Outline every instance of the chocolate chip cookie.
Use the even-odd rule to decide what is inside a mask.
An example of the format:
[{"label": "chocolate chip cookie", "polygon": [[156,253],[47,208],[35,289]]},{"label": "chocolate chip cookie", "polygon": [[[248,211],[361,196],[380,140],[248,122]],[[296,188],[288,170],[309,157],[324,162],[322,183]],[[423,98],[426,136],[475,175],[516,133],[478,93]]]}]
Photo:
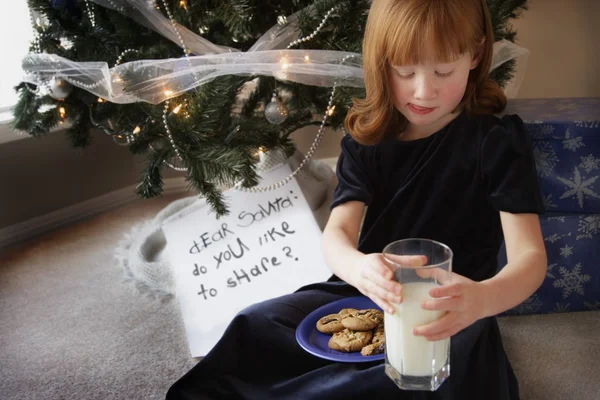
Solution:
[{"label": "chocolate chip cookie", "polygon": [[385,340],[384,327],[384,323],[382,320],[381,322],[374,330],[374,335],[372,341],[373,344],[377,343],[386,341]]},{"label": "chocolate chip cookie", "polygon": [[354,332],[349,329],[345,329],[342,331],[334,334],[331,338],[328,343],[329,348],[342,352],[353,352],[358,351],[371,342],[373,335],[372,331],[362,331]]},{"label": "chocolate chip cookie", "polygon": [[340,332],[344,329],[344,327],[341,322],[343,317],[338,314],[331,314],[321,318],[317,322],[316,327],[318,331],[327,334],[331,334],[335,333]]},{"label": "chocolate chip cookie", "polygon": [[367,331],[371,330],[375,328],[380,324],[383,319],[383,314],[381,311],[374,309],[366,309],[350,313],[348,316],[341,321],[343,326],[345,328],[357,331]]},{"label": "chocolate chip cookie", "polygon": [[340,310],[338,314],[341,316],[347,316],[355,312],[359,311],[359,310],[352,308],[345,308],[341,310]]},{"label": "chocolate chip cookie", "polygon": [[369,356],[383,353],[385,350],[385,343],[383,341],[376,343],[372,343],[363,347],[361,350],[361,355],[365,356]]}]

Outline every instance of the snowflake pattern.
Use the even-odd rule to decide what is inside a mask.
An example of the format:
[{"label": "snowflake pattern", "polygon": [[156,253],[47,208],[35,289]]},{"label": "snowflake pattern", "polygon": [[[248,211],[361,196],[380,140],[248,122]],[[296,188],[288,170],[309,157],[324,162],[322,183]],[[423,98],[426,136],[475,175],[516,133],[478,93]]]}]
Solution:
[{"label": "snowflake pattern", "polygon": [[574,292],[584,296],[584,291],[583,284],[591,280],[591,276],[587,274],[581,274],[582,265],[581,263],[577,263],[571,272],[565,267],[560,266],[559,270],[561,278],[554,281],[553,287],[563,289],[563,298],[567,298]]},{"label": "snowflake pattern", "polygon": [[570,310],[570,303],[563,304],[559,303],[556,303],[556,306],[554,310],[555,313],[562,313],[569,312]]},{"label": "snowflake pattern", "polygon": [[589,302],[585,301],[587,302],[584,302],[584,306],[588,308],[590,310],[600,310],[600,301],[596,301],[593,303]]},{"label": "snowflake pattern", "polygon": [[580,216],[579,223],[578,232],[582,232],[582,234],[577,236],[576,241],[584,238],[593,238],[593,235],[596,235],[600,233],[600,214],[593,214],[595,215]]},{"label": "snowflake pattern", "polygon": [[548,218],[549,222],[551,220],[557,220],[564,223],[565,221],[565,216],[558,216],[556,217],[550,217]]},{"label": "snowflake pattern", "polygon": [[552,279],[556,279],[556,278],[552,272],[552,270],[558,265],[554,263],[547,266],[547,270],[546,277]]},{"label": "snowflake pattern", "polygon": [[541,308],[543,304],[539,298],[539,295],[536,293],[528,298],[523,302],[514,308],[514,311],[518,314],[532,314],[538,312]]},{"label": "snowflake pattern", "polygon": [[532,138],[537,140],[545,138],[552,135],[554,133],[555,127],[549,124],[544,124],[543,121],[528,121],[528,126],[527,128],[528,132]]},{"label": "snowflake pattern", "polygon": [[599,127],[600,127],[600,121],[585,121],[578,120],[574,121],[576,126],[582,128],[586,128],[595,129]]},{"label": "snowflake pattern", "polygon": [[574,152],[575,152],[578,148],[586,146],[585,145],[583,141],[583,137],[580,136],[576,137],[571,137],[571,133],[570,133],[569,129],[567,129],[565,134],[565,138],[563,141],[563,148],[566,149],[570,150]]},{"label": "snowflake pattern", "polygon": [[597,278],[594,264],[596,260],[595,249],[600,243],[600,212],[596,209],[600,199],[600,153],[595,140],[600,124],[597,111],[600,104],[600,99],[583,99],[577,102],[548,100],[541,106],[529,100],[519,107],[527,110],[525,122],[532,142],[536,168],[540,178],[543,206],[550,214],[542,218],[550,223],[543,225],[544,238],[549,258],[543,287],[522,303],[510,311],[515,314],[530,314],[550,312],[558,313],[585,310],[600,310],[600,299],[596,290]]},{"label": "snowflake pattern", "polygon": [[564,184],[569,188],[559,199],[564,199],[570,197],[577,197],[580,208],[583,208],[583,201],[586,196],[600,199],[600,195],[594,192],[590,187],[600,176],[596,176],[585,180],[584,181],[577,166],[574,170],[574,177],[572,181],[558,176],[556,178]]},{"label": "snowflake pattern", "polygon": [[573,254],[573,247],[572,247],[568,245],[563,246],[565,247],[560,248],[560,255],[565,258],[566,258]]},{"label": "snowflake pattern", "polygon": [[535,142],[533,150],[536,166],[538,173],[541,177],[548,177],[552,175],[554,168],[559,161],[554,149],[549,142],[540,141],[542,142]]},{"label": "snowflake pattern", "polygon": [[544,208],[547,210],[551,208],[556,208],[557,206],[552,200],[552,194],[546,195],[548,196],[543,197],[543,200]]},{"label": "snowflake pattern", "polygon": [[589,173],[593,170],[600,169],[600,160],[599,158],[595,158],[593,154],[588,155],[590,156],[585,157],[581,156],[581,162],[579,165],[579,167]]},{"label": "snowflake pattern", "polygon": [[566,237],[570,237],[571,235],[570,231],[569,233],[565,234],[559,234],[555,233],[551,235],[544,238],[544,241],[551,243],[556,243],[557,241]]}]

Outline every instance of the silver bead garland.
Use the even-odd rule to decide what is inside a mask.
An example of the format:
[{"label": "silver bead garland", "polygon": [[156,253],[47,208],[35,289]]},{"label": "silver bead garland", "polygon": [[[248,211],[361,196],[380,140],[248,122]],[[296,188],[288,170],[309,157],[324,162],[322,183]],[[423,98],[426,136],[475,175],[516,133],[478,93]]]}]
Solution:
[{"label": "silver bead garland", "polygon": [[[42,25],[37,23],[34,16],[32,9],[30,7],[29,12],[31,24],[33,31],[34,36],[33,43],[33,52],[37,54],[41,53],[41,44],[40,46],[41,38],[41,33],[35,27],[39,25],[43,29]],[[30,92],[37,95],[39,92],[40,87],[38,84],[35,89],[31,89],[26,83],[25,88]],[[37,79],[41,82],[40,75],[39,73],[34,73]],[[47,91],[50,91],[49,85],[46,82],[46,87]]]},{"label": "silver bead garland", "polygon": [[[289,176],[274,184],[260,187],[243,188],[240,181],[234,188],[239,191],[255,193],[260,193],[278,189],[291,181],[304,167],[312,158],[324,135],[326,122],[329,115],[328,112],[332,109],[334,96],[337,86],[337,81],[333,87],[328,104],[327,110],[324,116],[318,132],[312,144],[301,163],[299,165]],[[354,55],[348,55],[342,59],[341,63],[344,63],[347,59],[356,56]]]},{"label": "silver bead garland", "polygon": [[107,0],[109,4],[111,4],[117,11],[122,12],[126,9],[123,7],[119,7],[115,2],[111,0]]},{"label": "silver bead garland", "polygon": [[[333,86],[327,109],[316,137],[304,158],[300,164],[289,176],[274,184],[262,187],[244,188],[241,186],[241,182],[235,185],[234,189],[240,191],[258,193],[277,189],[291,181],[312,158],[324,135],[325,127],[327,121],[328,113],[332,109],[335,92],[337,85],[337,81]],[[312,40],[321,30],[324,26],[327,20],[337,7],[332,7],[323,18],[316,30],[306,37],[298,39],[290,43],[287,47],[287,50],[294,46]],[[186,59],[189,55],[189,52],[179,32],[175,21],[166,1],[162,0],[165,10],[182,46]],[[165,111],[163,115],[163,122],[170,142],[180,160],[184,161],[179,151],[175,144],[167,122],[168,100],[165,106]],[[165,161],[166,165],[178,171],[186,171],[186,168],[175,167]],[[349,58],[355,55],[350,55],[343,58],[341,64]]]},{"label": "silver bead garland", "polygon": [[[178,148],[175,143],[170,129],[168,123],[169,100],[165,101],[165,106],[163,114],[163,121],[166,132],[170,143],[174,150],[178,158],[183,162],[183,158]],[[171,168],[178,171],[187,171],[187,168],[183,167],[176,167],[165,160],[165,164]]]},{"label": "silver bead garland", "polygon": [[167,0],[162,0],[163,5],[170,21],[173,28],[179,40],[184,51],[184,54],[186,58],[189,56],[190,51],[186,46],[180,33],[177,27],[177,24],[168,6]]},{"label": "silver bead garland", "polygon": [[[30,8],[30,18],[34,34],[34,39],[33,52],[37,54],[41,54],[41,48],[40,43],[41,39],[41,35],[36,28],[37,23],[36,22],[32,11]],[[95,89],[101,85],[104,80],[104,78],[93,84],[85,84],[74,79],[57,75],[55,78],[59,78],[73,85],[81,86],[89,90]],[[89,0],[85,0],[86,9],[92,26],[95,27],[95,17],[92,6],[89,2]],[[48,92],[51,92],[51,90],[49,82],[42,80],[40,72],[34,72],[32,73]],[[34,91],[25,84],[26,89],[35,94],[39,94],[39,84]]]},{"label": "silver bead garland", "polygon": [[321,22],[314,32],[313,32],[309,35],[303,38],[299,39],[296,40],[290,43],[287,47],[287,49],[289,49],[294,46],[308,41],[313,39],[321,30],[324,26],[327,20],[336,9],[338,7],[336,6],[334,7],[333,7],[326,13]]},{"label": "silver bead garland", "polygon": [[[261,187],[245,188],[241,187],[241,182],[235,185],[234,188],[239,191],[257,193],[269,191],[277,189],[283,186],[292,180],[306,165],[312,158],[324,135],[328,114],[332,110],[334,97],[337,86],[337,81],[333,86],[328,105],[328,106],[315,139],[301,163],[290,175],[277,183]],[[163,5],[173,28],[178,38],[188,63],[191,68],[191,63],[189,60],[190,51],[185,44],[173,15],[166,0],[162,0]],[[310,41],[322,30],[326,22],[337,7],[332,7],[325,15],[315,31],[306,37],[297,39],[290,43],[286,48],[289,49],[296,45]],[[168,123],[169,100],[166,100],[163,115],[163,123],[170,143],[174,150],[177,157],[183,162],[183,158],[180,151],[176,145]],[[97,82],[92,84],[86,84],[77,81],[71,78],[61,77],[66,81],[85,88],[89,90],[99,87],[105,79],[104,77]],[[30,18],[35,31],[34,46],[34,52],[41,53],[40,39],[40,35],[35,28],[35,23],[33,14],[30,10]],[[85,3],[91,25],[96,26],[95,16],[89,0],[85,0]],[[119,65],[125,55],[138,51],[134,49],[127,49],[122,52],[117,60],[116,65]],[[177,171],[187,171],[186,167],[178,167],[164,160],[165,165]],[[112,1],[108,0],[117,10],[123,10]],[[355,55],[348,55],[340,62],[342,63]],[[35,91],[26,86],[28,90],[36,93],[40,90],[38,86]],[[129,142],[128,136],[126,141]],[[152,146],[149,147],[154,150]]]},{"label": "silver bead garland", "polygon": [[[278,189],[291,181],[308,163],[312,158],[324,135],[328,114],[332,109],[334,96],[337,86],[337,82],[335,82],[332,90],[326,111],[317,134],[314,140],[302,161],[296,169],[289,176],[274,184],[258,187],[245,188],[241,186],[241,182],[235,185],[234,189],[239,191],[255,193],[260,193]],[[288,45],[288,49],[298,44],[306,42],[314,38],[324,26],[327,20],[335,10],[338,7],[332,7],[326,14],[316,30],[308,36],[294,41]],[[341,64],[342,64],[355,55],[348,55],[342,59]]]},{"label": "silver bead garland", "polygon": [[89,1],[90,0],[85,0],[85,3],[88,14],[88,16],[90,20],[91,25],[95,28],[96,26],[95,17],[92,6]]}]

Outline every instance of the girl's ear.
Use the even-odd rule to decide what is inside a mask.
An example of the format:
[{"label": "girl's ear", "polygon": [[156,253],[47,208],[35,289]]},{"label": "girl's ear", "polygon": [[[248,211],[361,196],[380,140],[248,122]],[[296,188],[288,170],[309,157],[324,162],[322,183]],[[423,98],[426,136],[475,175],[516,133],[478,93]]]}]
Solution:
[{"label": "girl's ear", "polygon": [[485,37],[484,37],[477,46],[471,62],[470,69],[472,70],[476,68],[479,64],[483,55],[485,41]]}]

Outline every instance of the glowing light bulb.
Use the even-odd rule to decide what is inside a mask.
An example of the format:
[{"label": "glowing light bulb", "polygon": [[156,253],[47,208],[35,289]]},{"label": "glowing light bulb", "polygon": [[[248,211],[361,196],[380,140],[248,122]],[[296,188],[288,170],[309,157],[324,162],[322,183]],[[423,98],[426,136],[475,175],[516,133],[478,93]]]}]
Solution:
[{"label": "glowing light bulb", "polygon": [[285,70],[290,67],[289,66],[289,65],[287,57],[282,57],[280,61],[280,62],[282,65],[282,69]]},{"label": "glowing light bulb", "polygon": [[328,116],[332,116],[335,112],[335,105],[334,105],[327,110],[327,114]]},{"label": "glowing light bulb", "polygon": [[178,114],[180,111],[182,107],[182,104],[180,104],[174,108],[173,111],[174,114]]},{"label": "glowing light bulb", "polygon": [[139,134],[141,132],[141,128],[138,126],[136,126],[133,131],[133,134]]}]

